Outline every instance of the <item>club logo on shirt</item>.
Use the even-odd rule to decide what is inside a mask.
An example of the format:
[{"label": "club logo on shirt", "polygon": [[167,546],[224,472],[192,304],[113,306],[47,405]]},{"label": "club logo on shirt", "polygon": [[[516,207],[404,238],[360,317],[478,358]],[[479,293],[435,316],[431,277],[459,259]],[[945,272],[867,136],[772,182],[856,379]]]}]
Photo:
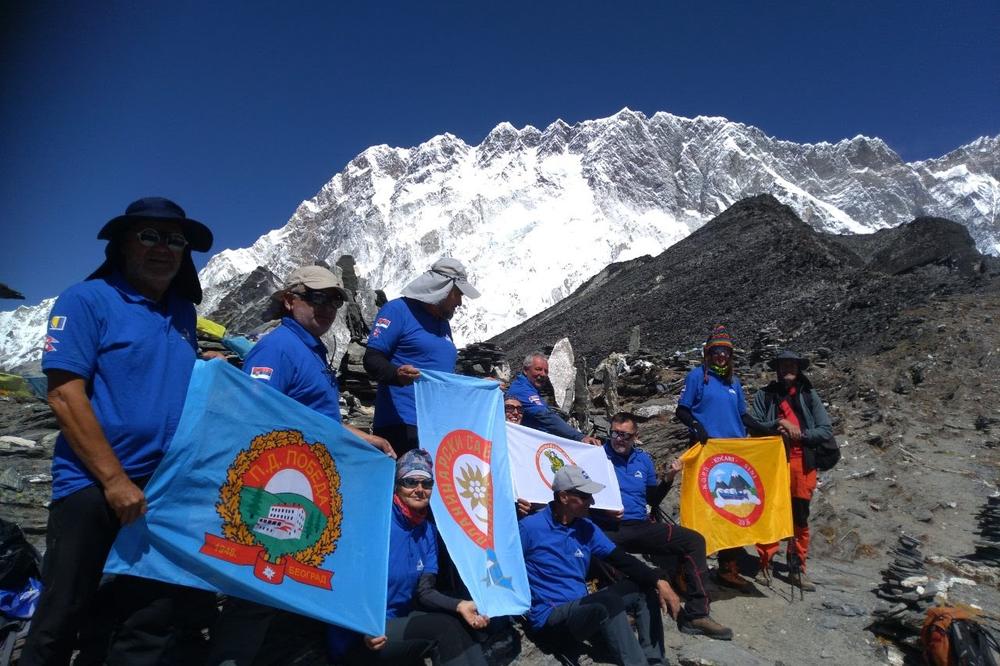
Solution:
[{"label": "club logo on shirt", "polygon": [[764,501],[764,486],[756,469],[745,458],[725,452],[708,458],[699,469],[698,484],[702,496],[706,503],[725,519],[741,527],[748,527],[754,524],[763,513]]},{"label": "club logo on shirt", "polygon": [[307,443],[300,432],[293,430],[276,430],[253,438],[249,448],[239,452],[228,470],[225,483],[221,487],[216,511],[222,519],[222,536],[206,534],[200,553],[241,566],[252,566],[255,578],[278,585],[287,577],[304,584],[331,590],[334,572],[319,568],[334,551],[341,534],[342,504],[340,476],[325,443]]},{"label": "club logo on shirt", "polygon": [[44,352],[52,352],[56,351],[56,346],[54,346],[60,342],[57,339],[47,334],[44,339]]},{"label": "club logo on shirt", "polygon": [[581,549],[578,547],[574,553],[574,557],[581,558],[585,558],[585,556]]},{"label": "club logo on shirt", "polygon": [[418,558],[418,560],[416,564],[416,570],[421,573],[424,569],[424,563],[423,563],[421,558]]},{"label": "club logo on shirt", "polygon": [[643,474],[641,470],[636,470],[634,473],[634,478],[643,478]]},{"label": "club logo on shirt", "polygon": [[391,324],[391,320],[383,317],[384,318],[380,318],[376,321],[375,328],[383,328],[387,329]]},{"label": "club logo on shirt", "polygon": [[728,390],[728,392],[732,395],[736,395],[736,391],[734,388],[730,387]]},{"label": "club logo on shirt", "polygon": [[567,465],[575,465],[577,464],[565,450],[556,444],[551,442],[547,442],[536,448],[535,459],[536,469],[540,477],[547,487],[551,489],[554,476],[558,470]]},{"label": "club logo on shirt", "polygon": [[59,331],[64,330],[65,325],[67,321],[67,316],[54,316],[50,318],[49,329],[53,331]]},{"label": "club logo on shirt", "polygon": [[250,375],[252,379],[260,379],[265,381],[269,381],[273,373],[273,369],[269,367],[252,367]]}]

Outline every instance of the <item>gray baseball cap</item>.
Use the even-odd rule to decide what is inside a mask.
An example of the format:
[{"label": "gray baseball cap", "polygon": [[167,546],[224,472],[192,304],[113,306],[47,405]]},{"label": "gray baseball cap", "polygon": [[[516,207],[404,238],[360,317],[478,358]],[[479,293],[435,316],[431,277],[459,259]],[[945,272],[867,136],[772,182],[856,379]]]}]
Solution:
[{"label": "gray baseball cap", "polygon": [[572,465],[568,465],[559,469],[554,476],[552,484],[552,490],[558,492],[563,491],[574,490],[593,495],[603,490],[605,486],[590,479],[586,472],[578,466]]}]

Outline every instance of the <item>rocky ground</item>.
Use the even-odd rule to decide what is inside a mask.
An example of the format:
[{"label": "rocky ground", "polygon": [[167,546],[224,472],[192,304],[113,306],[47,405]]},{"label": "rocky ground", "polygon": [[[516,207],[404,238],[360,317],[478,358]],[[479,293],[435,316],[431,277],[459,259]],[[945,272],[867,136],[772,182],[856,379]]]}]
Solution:
[{"label": "rocky ground", "polygon": [[[662,464],[686,448],[686,431],[672,417],[685,372],[697,362],[700,344],[713,323],[726,323],[736,333],[738,374],[749,394],[772,378],[764,363],[777,350],[788,345],[814,359],[809,376],[827,404],[844,457],[835,469],[822,474],[812,509],[813,544],[808,571],[819,587],[801,599],[780,579],[748,596],[717,590],[712,614],[737,634],[728,644],[667,631],[668,660],[684,664],[858,664],[915,663],[912,628],[932,596],[981,609],[987,624],[1000,629],[1000,569],[977,557],[977,516],[1000,480],[1000,297],[996,264],[969,248],[970,241],[946,221],[928,220],[860,239],[823,236],[809,229],[784,207],[765,197],[741,203],[661,256],[611,266],[563,302],[495,340],[465,354],[459,367],[472,374],[506,374],[504,355],[515,369],[522,354],[567,336],[576,350],[568,376],[552,377],[562,405],[585,428],[602,432],[609,412],[628,408],[640,415],[642,445]],[[0,400],[0,515],[17,520],[35,543],[43,542],[54,419],[41,400]],[[889,551],[903,534],[916,538],[928,578],[924,601],[883,622],[874,613],[901,609],[874,593],[893,557]],[[370,417],[369,390],[361,369],[357,322],[349,322],[342,372],[351,382],[344,415],[362,424]],[[495,663],[553,664],[559,661],[526,640],[497,646]],[[285,662],[316,663],[315,645]],[[663,510],[676,514],[676,489],[665,500]],[[746,573],[752,577],[754,564],[748,550]],[[579,663],[603,663],[584,653]],[[369,307],[357,307],[352,316],[368,315]]]}]

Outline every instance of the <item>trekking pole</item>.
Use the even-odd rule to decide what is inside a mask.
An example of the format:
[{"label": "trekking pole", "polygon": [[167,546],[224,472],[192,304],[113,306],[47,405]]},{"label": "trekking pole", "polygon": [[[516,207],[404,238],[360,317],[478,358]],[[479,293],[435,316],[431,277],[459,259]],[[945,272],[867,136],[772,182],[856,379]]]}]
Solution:
[{"label": "trekking pole", "polygon": [[789,580],[791,588],[790,593],[792,600],[794,600],[794,590],[796,586],[799,588],[800,600],[804,600],[804,593],[802,589],[801,577],[802,571],[801,562],[798,555],[794,550],[790,550],[788,556],[789,576]]}]

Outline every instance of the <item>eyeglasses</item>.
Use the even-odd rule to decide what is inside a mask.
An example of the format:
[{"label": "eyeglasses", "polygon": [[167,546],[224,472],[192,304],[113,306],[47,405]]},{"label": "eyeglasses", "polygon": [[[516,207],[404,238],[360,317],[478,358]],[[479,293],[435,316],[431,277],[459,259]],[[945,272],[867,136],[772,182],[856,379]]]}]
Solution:
[{"label": "eyeglasses", "polygon": [[505,413],[519,413],[523,412],[522,406],[516,405],[518,406],[512,405],[505,405],[504,408]]},{"label": "eyeglasses", "polygon": [[171,250],[178,252],[183,251],[188,244],[188,241],[182,233],[176,232],[160,232],[151,228],[147,228],[140,231],[136,234],[137,238],[142,245],[146,247],[153,247],[162,242]]},{"label": "eyeglasses", "polygon": [[612,438],[619,439],[630,440],[635,439],[636,433],[617,430],[612,430],[610,434]]},{"label": "eyeglasses", "polygon": [[404,488],[413,489],[419,485],[422,488],[426,490],[431,490],[434,486],[434,481],[431,479],[421,479],[410,477],[405,477],[398,480],[398,484]]},{"label": "eyeglasses", "polygon": [[293,295],[312,305],[317,307],[326,306],[336,309],[344,304],[344,298],[338,293],[330,293],[318,290],[309,290],[304,293],[292,292]]}]

